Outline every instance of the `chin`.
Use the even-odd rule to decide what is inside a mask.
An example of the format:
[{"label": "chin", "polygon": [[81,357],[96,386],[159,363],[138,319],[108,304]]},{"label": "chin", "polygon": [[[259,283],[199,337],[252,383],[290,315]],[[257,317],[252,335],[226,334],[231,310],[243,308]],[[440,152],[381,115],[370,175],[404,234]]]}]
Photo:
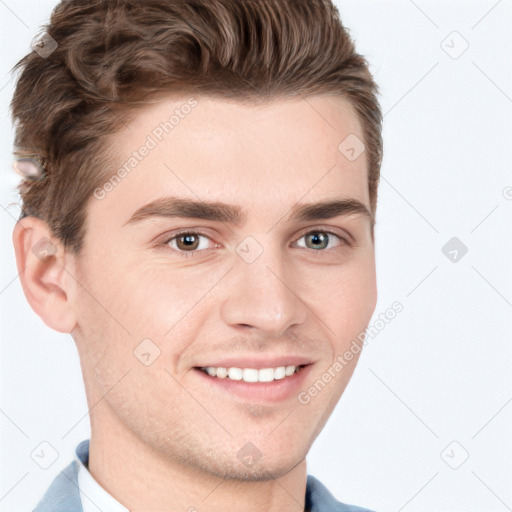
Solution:
[{"label": "chin", "polygon": [[272,456],[267,456],[249,443],[242,449],[237,449],[234,457],[232,451],[217,452],[214,448],[200,452],[196,451],[178,455],[178,459],[184,465],[195,471],[223,479],[244,482],[251,482],[275,480],[286,475],[303,461],[307,452],[295,449],[284,452],[278,449],[270,452]]},{"label": "chin", "polygon": [[302,459],[291,464],[287,464],[282,461],[276,461],[273,463],[266,463],[262,460],[257,463],[252,467],[243,468],[239,466],[237,467],[226,467],[219,471],[209,471],[214,475],[221,478],[226,479],[244,482],[268,481],[278,479],[286,475],[298,465],[303,459]]}]

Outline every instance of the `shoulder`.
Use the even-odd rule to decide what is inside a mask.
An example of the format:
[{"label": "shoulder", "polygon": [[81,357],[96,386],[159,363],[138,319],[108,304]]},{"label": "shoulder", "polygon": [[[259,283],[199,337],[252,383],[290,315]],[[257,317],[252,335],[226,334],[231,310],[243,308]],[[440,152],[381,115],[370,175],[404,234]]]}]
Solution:
[{"label": "shoulder", "polygon": [[343,503],[337,500],[319,480],[311,475],[308,475],[307,480],[307,487],[306,496],[305,511],[310,512],[374,512],[374,511],[354,505]]},{"label": "shoulder", "polygon": [[78,472],[78,465],[77,461],[73,461],[59,473],[37,505],[33,512],[83,512],[78,486],[77,476]]}]

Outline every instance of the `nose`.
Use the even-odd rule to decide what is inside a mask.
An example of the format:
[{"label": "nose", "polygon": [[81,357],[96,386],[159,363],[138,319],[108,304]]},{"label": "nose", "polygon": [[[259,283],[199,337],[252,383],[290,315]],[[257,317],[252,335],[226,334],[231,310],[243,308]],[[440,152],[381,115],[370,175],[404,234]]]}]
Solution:
[{"label": "nose", "polygon": [[223,303],[221,309],[221,315],[226,324],[236,328],[255,328],[272,337],[280,337],[291,327],[305,322],[307,314],[307,307],[300,296],[300,281],[283,263],[282,254],[278,251],[271,255],[269,250],[265,250],[263,254],[255,261],[249,263],[237,257],[234,267],[230,274],[230,279],[227,298]]}]

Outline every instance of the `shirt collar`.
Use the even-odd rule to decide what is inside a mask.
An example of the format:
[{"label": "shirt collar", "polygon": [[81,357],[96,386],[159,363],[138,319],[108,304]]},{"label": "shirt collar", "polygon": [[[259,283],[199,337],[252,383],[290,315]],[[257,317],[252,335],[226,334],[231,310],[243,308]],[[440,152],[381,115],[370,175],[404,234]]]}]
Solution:
[{"label": "shirt collar", "polygon": [[88,469],[89,447],[89,440],[84,440],[76,447],[76,459],[78,463],[78,484],[83,510],[83,512],[98,512],[98,510],[112,512],[129,512],[129,510],[122,505],[97,482],[90,473]]}]

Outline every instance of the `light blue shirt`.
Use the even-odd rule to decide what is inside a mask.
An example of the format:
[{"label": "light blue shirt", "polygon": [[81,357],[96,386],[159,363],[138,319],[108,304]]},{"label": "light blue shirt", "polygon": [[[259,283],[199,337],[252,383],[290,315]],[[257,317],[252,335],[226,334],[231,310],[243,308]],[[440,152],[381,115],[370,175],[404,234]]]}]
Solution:
[{"label": "light blue shirt", "polygon": [[[91,511],[114,512],[128,512],[127,508],[122,505],[104,489],[99,484],[88,471],[89,445],[89,440],[84,440],[76,447],[76,457],[54,480],[36,507],[33,512],[87,512]],[[373,512],[367,509],[337,501],[322,483],[313,476],[308,474],[305,501],[305,512]]]}]

